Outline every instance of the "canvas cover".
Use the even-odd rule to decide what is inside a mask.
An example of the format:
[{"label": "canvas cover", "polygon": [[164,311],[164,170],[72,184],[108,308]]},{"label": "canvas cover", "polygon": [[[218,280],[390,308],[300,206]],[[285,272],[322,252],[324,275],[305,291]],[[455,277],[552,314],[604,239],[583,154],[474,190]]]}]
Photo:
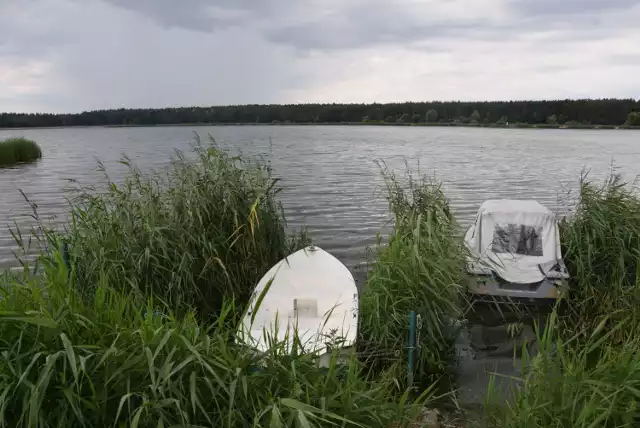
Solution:
[{"label": "canvas cover", "polygon": [[489,274],[494,273],[506,281],[513,283],[536,283],[546,278],[567,277],[562,260],[558,227],[555,215],[548,209],[534,200],[490,200],[484,202],[480,207],[474,223],[465,233],[465,243],[472,254],[467,266],[468,272],[472,274]]}]

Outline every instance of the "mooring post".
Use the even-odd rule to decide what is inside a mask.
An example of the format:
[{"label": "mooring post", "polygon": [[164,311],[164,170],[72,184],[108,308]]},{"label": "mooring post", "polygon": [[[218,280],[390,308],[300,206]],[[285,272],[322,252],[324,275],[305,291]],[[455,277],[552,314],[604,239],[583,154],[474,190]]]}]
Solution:
[{"label": "mooring post", "polygon": [[62,246],[63,257],[63,261],[67,270],[67,281],[68,283],[71,273],[71,267],[69,251],[69,247],[67,242],[64,242]]},{"label": "mooring post", "polygon": [[410,314],[409,333],[409,338],[408,361],[408,381],[409,387],[413,387],[414,375],[415,364],[414,359],[416,340],[416,312],[412,310]]}]

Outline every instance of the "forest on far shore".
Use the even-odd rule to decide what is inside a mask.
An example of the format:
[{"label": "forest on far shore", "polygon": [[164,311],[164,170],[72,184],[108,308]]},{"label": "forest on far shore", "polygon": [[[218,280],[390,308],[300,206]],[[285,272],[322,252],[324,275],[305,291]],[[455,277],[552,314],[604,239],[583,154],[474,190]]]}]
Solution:
[{"label": "forest on far shore", "polygon": [[509,123],[544,127],[579,126],[640,126],[640,100],[628,99],[583,99],[578,100],[520,101],[450,102],[416,102],[375,104],[302,104],[238,105],[203,107],[182,107],[99,110],[68,114],[30,113],[0,113],[0,128],[79,126],[131,126],[185,124],[217,124],[338,123],[407,124],[412,123],[431,124],[504,126]]}]

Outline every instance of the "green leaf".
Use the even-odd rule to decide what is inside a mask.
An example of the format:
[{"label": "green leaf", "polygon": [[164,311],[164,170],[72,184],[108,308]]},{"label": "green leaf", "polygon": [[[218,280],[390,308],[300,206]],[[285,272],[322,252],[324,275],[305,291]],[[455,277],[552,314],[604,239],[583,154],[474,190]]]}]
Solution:
[{"label": "green leaf", "polygon": [[140,406],[138,410],[136,412],[133,419],[131,424],[131,428],[136,428],[138,427],[141,415],[144,410],[144,406]]},{"label": "green leaf", "polygon": [[273,404],[272,408],[270,424],[270,428],[281,428],[283,427],[283,423],[280,411],[279,410],[278,406],[274,405]]},{"label": "green leaf", "polygon": [[157,358],[158,354],[160,353],[167,342],[170,338],[174,330],[170,329],[163,337],[160,342],[155,351],[153,355],[153,359]]},{"label": "green leaf", "polygon": [[78,384],[78,370],[77,366],[76,357],[73,347],[67,336],[63,333],[61,333],[60,336],[62,340],[71,369],[73,373],[76,384]]},{"label": "green leaf", "polygon": [[120,416],[123,407],[125,403],[130,397],[134,395],[133,393],[127,393],[121,397],[116,415],[114,422],[114,428]]},{"label": "green leaf", "polygon": [[53,320],[49,318],[40,317],[34,316],[28,316],[18,312],[0,312],[0,320],[7,321],[12,321],[21,322],[29,324],[36,325],[49,328],[58,328],[58,324]]},{"label": "green leaf", "polygon": [[297,413],[298,421],[299,421],[302,428],[312,428],[312,427],[305,415],[306,414],[302,411],[298,410]]},{"label": "green leaf", "polygon": [[338,415],[334,413],[326,411],[316,407],[300,402],[300,401],[288,398],[284,398],[280,399],[280,403],[295,410],[301,411],[313,414],[317,414],[325,416],[329,418],[344,422],[344,423],[359,426],[363,426]]}]

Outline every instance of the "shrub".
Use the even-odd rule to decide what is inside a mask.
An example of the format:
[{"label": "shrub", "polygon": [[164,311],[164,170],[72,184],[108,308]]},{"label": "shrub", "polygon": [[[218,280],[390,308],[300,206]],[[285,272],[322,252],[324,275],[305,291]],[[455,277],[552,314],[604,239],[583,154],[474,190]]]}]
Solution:
[{"label": "shrub", "polygon": [[627,122],[626,120],[625,125],[632,126],[640,126],[640,112],[630,112],[628,115]]},{"label": "shrub", "polygon": [[23,138],[11,138],[0,141],[0,166],[9,166],[24,162],[30,162],[41,158],[42,156],[40,147],[34,141]]}]

